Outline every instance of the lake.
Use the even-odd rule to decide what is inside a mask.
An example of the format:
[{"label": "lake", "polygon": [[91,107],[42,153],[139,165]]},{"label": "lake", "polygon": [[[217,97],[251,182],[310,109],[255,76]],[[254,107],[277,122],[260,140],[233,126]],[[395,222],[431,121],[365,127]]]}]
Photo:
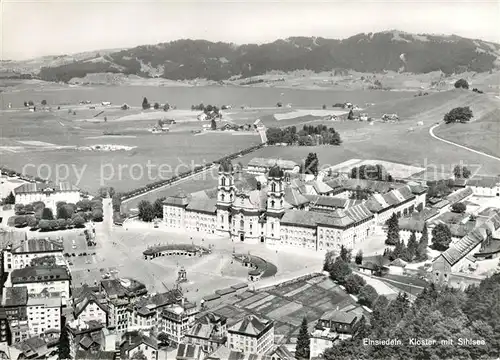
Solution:
[{"label": "lake", "polygon": [[49,105],[74,104],[82,100],[88,100],[95,102],[109,101],[115,104],[127,103],[132,106],[141,106],[143,97],[147,97],[150,103],[154,102],[175,104],[179,108],[189,108],[194,104],[204,103],[217,105],[230,104],[234,107],[242,106],[261,107],[275,106],[278,101],[284,104],[292,103],[293,107],[321,107],[324,103],[330,108],[331,104],[349,102],[363,106],[367,103],[378,103],[398,99],[412,97],[414,92],[376,91],[377,90],[367,91],[357,90],[349,91],[327,90],[310,90],[275,88],[258,88],[227,86],[173,87],[129,86],[97,86],[93,87],[73,87],[61,90],[28,90],[11,93],[0,93],[3,102],[0,106],[5,106],[10,102],[13,107],[22,107],[24,101],[32,100],[36,103],[40,103],[44,99],[48,101]]}]

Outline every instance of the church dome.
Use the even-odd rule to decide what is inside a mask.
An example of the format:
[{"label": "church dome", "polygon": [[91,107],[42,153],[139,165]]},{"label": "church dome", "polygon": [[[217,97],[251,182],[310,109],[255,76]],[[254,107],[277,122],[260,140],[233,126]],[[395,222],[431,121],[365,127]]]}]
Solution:
[{"label": "church dome", "polygon": [[274,165],[269,171],[269,177],[276,178],[281,178],[284,176],[284,172],[283,171],[278,165]]},{"label": "church dome", "polygon": [[220,163],[219,167],[219,171],[228,173],[229,172],[233,172],[233,167],[232,163],[228,160],[222,160]]}]

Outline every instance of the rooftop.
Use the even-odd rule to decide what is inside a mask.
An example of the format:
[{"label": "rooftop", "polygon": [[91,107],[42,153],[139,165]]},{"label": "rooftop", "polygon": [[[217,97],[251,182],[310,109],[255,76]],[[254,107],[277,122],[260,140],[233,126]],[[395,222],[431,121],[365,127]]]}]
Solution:
[{"label": "rooftop", "polygon": [[468,256],[471,251],[480,243],[487,239],[488,235],[496,231],[500,228],[500,215],[496,214],[487,219],[484,223],[477,227],[468,234],[449,247],[446,251],[441,254],[448,263],[453,266],[464,257]]},{"label": "rooftop", "polygon": [[337,310],[332,310],[325,312],[320,318],[320,320],[325,320],[346,324],[352,324],[357,318],[356,314]]},{"label": "rooftop", "polygon": [[63,246],[55,241],[43,239],[30,239],[25,241],[24,241],[18,246],[12,249],[11,253],[21,254],[28,253],[33,253],[56,252],[63,252]]},{"label": "rooftop", "polygon": [[247,315],[241,320],[232,326],[228,331],[242,333],[246,335],[251,335],[256,336],[263,332],[272,322],[266,319],[260,318],[254,315]]},{"label": "rooftop", "polygon": [[15,194],[32,193],[38,193],[56,191],[54,192],[65,191],[80,191],[77,187],[66,182],[61,183],[57,184],[33,183],[26,183],[16,188],[14,191]]},{"label": "rooftop", "polygon": [[286,171],[288,170],[292,170],[296,167],[299,166],[296,162],[288,160],[277,159],[269,158],[254,158],[249,161],[248,166],[255,167],[263,167],[269,169],[274,166],[276,165],[280,168]]},{"label": "rooftop", "polygon": [[13,284],[36,282],[59,281],[70,280],[71,278],[70,274],[65,266],[36,266],[34,267],[27,267],[19,269],[13,270],[11,274],[11,280]]}]

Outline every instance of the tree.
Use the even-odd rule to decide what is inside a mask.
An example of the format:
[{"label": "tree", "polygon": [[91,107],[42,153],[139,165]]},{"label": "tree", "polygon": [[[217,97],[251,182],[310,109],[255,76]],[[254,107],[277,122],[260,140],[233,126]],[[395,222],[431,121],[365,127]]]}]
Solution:
[{"label": "tree", "polygon": [[211,130],[215,130],[217,129],[217,125],[215,120],[214,117],[211,121]]},{"label": "tree", "polygon": [[318,158],[316,153],[309,153],[306,159],[305,160],[303,169],[303,173],[308,174],[312,174],[316,176],[318,173],[318,167],[319,163]]},{"label": "tree", "polygon": [[352,250],[348,249],[343,245],[341,245],[340,254],[340,258],[347,263],[350,263],[351,261],[351,256]]},{"label": "tree", "polygon": [[78,209],[85,212],[91,210],[92,208],[90,200],[86,199],[82,199],[84,200],[78,201],[76,205]]},{"label": "tree", "polygon": [[466,80],[462,78],[462,79],[457,80],[454,85],[455,87],[456,88],[469,89],[469,85],[467,81]]},{"label": "tree", "polygon": [[47,231],[51,229],[51,227],[50,220],[45,220],[43,219],[39,221],[38,227],[39,227],[41,231]]},{"label": "tree", "polygon": [[421,212],[423,209],[423,203],[419,203],[416,208],[417,213],[418,212]]},{"label": "tree", "polygon": [[26,101],[24,101],[24,107],[28,107],[28,102]]},{"label": "tree", "polygon": [[322,106],[323,111],[324,110],[328,107],[324,104]]},{"label": "tree", "polygon": [[282,102],[277,102],[276,107],[282,107],[283,106]]},{"label": "tree", "polygon": [[138,215],[139,219],[145,222],[152,222],[155,216],[155,212],[153,206],[150,202],[146,200],[142,200],[139,204],[138,207],[138,211],[139,209]]},{"label": "tree", "polygon": [[417,241],[415,232],[413,231],[411,234],[407,244],[407,249],[409,261],[412,261],[414,257],[415,257],[417,253],[417,249],[419,245]]},{"label": "tree", "polygon": [[47,220],[53,220],[54,218],[53,213],[51,208],[43,208],[42,213],[42,219]]},{"label": "tree", "polygon": [[157,340],[162,344],[168,344],[169,342],[169,337],[166,333],[162,332],[160,332],[157,337]]},{"label": "tree", "polygon": [[168,111],[170,109],[170,105],[167,103],[165,103],[164,107],[163,105],[163,110],[166,111]]},{"label": "tree", "polygon": [[46,104],[47,106],[47,102],[45,99],[41,101],[41,105],[45,106]]},{"label": "tree", "polygon": [[92,220],[98,222],[102,221],[103,219],[103,213],[102,209],[99,209],[97,208],[92,210]]},{"label": "tree", "polygon": [[451,232],[449,228],[446,224],[438,224],[433,228],[432,233],[432,241],[433,247],[435,250],[444,251],[448,248],[450,243],[451,243]]},{"label": "tree", "polygon": [[63,229],[66,228],[67,224],[67,223],[66,219],[60,218],[62,219],[59,219],[55,220],[57,225],[56,227],[59,229]]},{"label": "tree", "polygon": [[142,350],[140,350],[133,353],[133,355],[131,357],[132,360],[148,360],[146,356]]},{"label": "tree", "polygon": [[295,352],[295,358],[299,360],[308,360],[310,357],[310,335],[308,331],[308,326],[307,319],[304,317],[302,321],[297,340]]},{"label": "tree", "polygon": [[165,199],[165,197],[161,197],[161,198],[156,199],[153,205],[154,210],[154,214],[155,218],[162,219],[163,217],[163,203]]},{"label": "tree", "polygon": [[70,210],[66,204],[64,204],[60,206],[57,206],[57,210],[56,215],[57,215],[57,219],[66,219],[71,218],[72,214],[72,210],[70,213]]},{"label": "tree", "polygon": [[100,187],[98,191],[98,196],[101,198],[113,198],[113,197],[115,194],[115,189],[112,187]]},{"label": "tree", "polygon": [[154,107],[155,110],[158,110],[160,108],[160,104],[157,102],[155,102],[153,107]]},{"label": "tree", "polygon": [[471,172],[468,168],[464,166],[456,165],[453,170],[453,171],[455,178],[460,179],[466,179],[470,177],[471,176]]},{"label": "tree", "polygon": [[58,346],[58,359],[62,359],[66,360],[67,359],[71,359],[70,350],[70,346],[68,332],[65,322],[64,316],[61,322],[63,326],[61,328],[60,338]]},{"label": "tree", "polygon": [[352,109],[351,109],[348,114],[348,115],[347,119],[350,120],[354,120],[354,114]]},{"label": "tree", "polygon": [[143,110],[149,109],[151,106],[148,101],[146,97],[143,98],[142,106]]},{"label": "tree", "polygon": [[56,260],[55,256],[51,255],[47,255],[37,258],[35,258],[31,259],[30,266],[55,266],[56,264]]},{"label": "tree", "polygon": [[323,270],[326,271],[330,272],[333,267],[334,262],[335,264],[336,257],[336,253],[333,251],[327,251],[327,252],[325,255]]},{"label": "tree", "polygon": [[451,207],[452,212],[459,213],[465,213],[467,207],[464,203],[460,203],[460,202],[458,203],[454,203]]},{"label": "tree", "polygon": [[28,103],[29,106],[34,106],[34,102],[31,100],[29,100]]},{"label": "tree", "polygon": [[361,289],[366,283],[364,279],[360,276],[355,274],[351,274],[346,278],[345,283],[345,287],[346,291],[350,294],[357,295]]},{"label": "tree", "polygon": [[388,220],[387,223],[388,228],[387,233],[387,237],[385,243],[388,245],[396,245],[400,242],[399,225],[399,221],[395,212]]},{"label": "tree", "polygon": [[34,228],[38,225],[38,221],[34,216],[30,216],[28,217],[27,218],[27,223],[28,227],[33,228]]},{"label": "tree", "polygon": [[15,204],[15,197],[12,190],[8,196],[4,198],[3,203],[7,205],[11,205]]},{"label": "tree", "polygon": [[330,271],[330,276],[332,280],[336,281],[340,284],[344,284],[346,279],[351,273],[352,272],[348,264],[339,257],[336,260],[332,266],[331,270]]},{"label": "tree", "polygon": [[356,255],[355,258],[355,263],[359,265],[361,265],[363,260],[363,254],[362,250],[359,250]]},{"label": "tree", "polygon": [[75,214],[72,219],[72,221],[73,225],[77,228],[81,228],[84,227],[85,221],[85,219],[79,214]]},{"label": "tree", "polygon": [[358,302],[362,305],[364,305],[370,307],[374,304],[378,296],[378,294],[373,286],[369,285],[364,285],[360,290],[358,296]]},{"label": "tree", "polygon": [[468,122],[473,117],[473,113],[469,106],[465,107],[458,107],[453,109],[449,112],[444,115],[444,121],[446,124],[453,123],[457,122],[464,123]]}]

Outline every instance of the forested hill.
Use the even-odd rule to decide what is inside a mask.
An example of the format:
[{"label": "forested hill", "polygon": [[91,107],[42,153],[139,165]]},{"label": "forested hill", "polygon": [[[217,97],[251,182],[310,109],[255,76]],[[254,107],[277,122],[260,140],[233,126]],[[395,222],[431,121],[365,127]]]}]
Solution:
[{"label": "forested hill", "polygon": [[87,74],[105,72],[131,74],[147,77],[160,77],[176,80],[203,78],[211,80],[224,80],[234,77],[249,77],[263,74],[271,70],[289,71],[305,69],[317,72],[350,69],[362,72],[372,72],[394,71],[416,73],[424,73],[440,70],[446,74],[459,73],[465,71],[486,72],[500,65],[500,45],[486,41],[469,39],[456,36],[420,35],[404,33],[399,31],[388,31],[379,33],[359,34],[343,40],[338,40],[312,37],[295,37],[259,45],[253,44],[239,45],[201,40],[181,40],[153,45],[147,45],[105,54],[97,54],[93,58],[81,59],[62,65],[42,68],[38,75],[41,79],[51,81],[68,81],[74,77],[83,77]]}]

